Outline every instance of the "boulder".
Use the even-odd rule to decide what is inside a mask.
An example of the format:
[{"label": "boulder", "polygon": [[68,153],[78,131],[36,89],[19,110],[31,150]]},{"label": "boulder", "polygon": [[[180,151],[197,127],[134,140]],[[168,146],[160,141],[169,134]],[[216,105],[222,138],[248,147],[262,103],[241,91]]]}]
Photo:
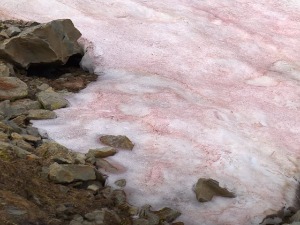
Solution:
[{"label": "boulder", "polygon": [[54,110],[65,107],[68,105],[68,101],[62,97],[59,93],[52,91],[42,91],[37,94],[37,98],[44,108],[48,110]]},{"label": "boulder", "polygon": [[218,181],[211,179],[200,178],[195,186],[194,190],[196,194],[197,200],[200,202],[206,202],[211,201],[214,196],[219,196],[223,197],[234,198],[235,196],[235,194],[234,193],[229,191],[225,188],[220,187]]},{"label": "boulder", "polygon": [[62,19],[60,20],[55,20],[48,23],[36,25],[37,26],[28,27],[18,35],[5,40],[0,45],[0,56],[7,61],[14,63],[16,65],[26,69],[31,65],[44,64],[53,64],[62,65],[66,63],[70,56],[83,53],[77,42],[81,34],[74,26],[70,19]]},{"label": "boulder", "polygon": [[64,164],[62,165],[57,163],[53,163],[49,168],[49,172],[48,176],[50,180],[54,181],[56,183],[71,183],[77,181],[82,181],[95,180],[96,178],[95,172],[93,167],[85,165]]},{"label": "boulder", "polygon": [[100,141],[104,144],[115,148],[118,148],[132,150],[134,146],[134,145],[130,140],[128,137],[121,135],[116,136],[112,135],[104,135],[100,137]]},{"label": "boulder", "polygon": [[0,101],[3,100],[13,100],[26,97],[28,94],[28,86],[24,82],[19,79],[15,77],[0,77]]},{"label": "boulder", "polygon": [[35,110],[29,110],[28,113],[28,119],[37,120],[49,119],[53,119],[57,117],[56,116],[55,112],[49,110],[37,109]]}]

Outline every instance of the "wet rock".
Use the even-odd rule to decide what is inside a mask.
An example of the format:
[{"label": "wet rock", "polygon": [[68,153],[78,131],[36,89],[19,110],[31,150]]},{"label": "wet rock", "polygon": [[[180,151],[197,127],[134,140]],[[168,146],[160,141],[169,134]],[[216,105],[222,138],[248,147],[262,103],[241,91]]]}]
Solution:
[{"label": "wet rock", "polygon": [[28,94],[28,87],[26,83],[15,77],[0,77],[0,100],[13,100],[26,97]]},{"label": "wet rock", "polygon": [[37,154],[47,160],[50,161],[58,162],[61,161],[61,163],[65,164],[66,163],[71,164],[75,163],[75,154],[74,154],[71,152],[65,147],[55,142],[51,141],[44,143],[36,149],[36,154]]},{"label": "wet rock", "polygon": [[52,119],[56,118],[56,116],[55,112],[48,110],[40,109],[36,109],[38,110],[30,110],[29,109],[27,118],[30,119],[35,120]]},{"label": "wet rock", "polygon": [[17,35],[22,32],[21,31],[18,27],[15,26],[11,26],[5,31],[8,36],[8,37],[12,37]]},{"label": "wet rock", "polygon": [[42,91],[37,94],[37,98],[44,108],[49,110],[53,110],[65,107],[68,105],[68,101],[62,97],[59,93],[52,91]]},{"label": "wet rock", "polygon": [[94,149],[90,149],[88,153],[86,155],[87,158],[91,157],[98,158],[103,158],[115,155],[117,151],[115,151],[117,150],[111,147],[103,147],[105,148]]},{"label": "wet rock", "polygon": [[77,181],[82,181],[95,180],[96,178],[95,172],[93,167],[84,165],[73,165],[65,164],[61,165],[57,163],[53,163],[49,168],[49,179],[57,183],[69,183]]},{"label": "wet rock", "polygon": [[195,186],[195,188],[194,190],[196,194],[197,200],[200,202],[204,202],[211,201],[214,196],[219,196],[223,197],[234,198],[235,196],[235,194],[229,191],[225,188],[220,187],[218,182],[212,179],[210,179],[200,178]]},{"label": "wet rock", "polygon": [[31,65],[44,64],[57,64],[61,65],[66,63],[70,56],[78,54],[81,54],[81,49],[78,44],[77,41],[81,34],[74,26],[71,20],[67,19],[62,20],[55,20],[48,23],[33,26],[26,29],[18,35],[8,39],[0,44],[0,56],[6,60],[26,69]]},{"label": "wet rock", "polygon": [[126,186],[126,180],[125,179],[121,179],[119,180],[118,180],[114,182],[115,184],[116,185],[123,188]]},{"label": "wet rock", "polygon": [[118,148],[132,150],[134,146],[134,144],[125,136],[120,135],[116,136],[112,135],[104,135],[100,137],[100,141],[104,144],[115,148]]}]

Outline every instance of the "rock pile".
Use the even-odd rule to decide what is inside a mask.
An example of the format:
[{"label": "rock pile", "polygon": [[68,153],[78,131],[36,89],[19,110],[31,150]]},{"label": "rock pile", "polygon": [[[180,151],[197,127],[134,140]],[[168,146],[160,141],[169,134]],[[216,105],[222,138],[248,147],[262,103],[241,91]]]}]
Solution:
[{"label": "rock pile", "polygon": [[[56,117],[54,110],[63,107],[67,107],[68,103],[64,96],[70,91],[77,91],[83,88],[97,77],[83,71],[74,65],[67,66],[68,62],[73,56],[82,53],[76,41],[80,36],[79,31],[75,28],[70,20],[57,20],[46,24],[18,21],[6,21],[0,22],[0,169],[0,224],[42,224],[57,225],[61,224],[80,225],[116,225],[137,224],[150,225],[171,224],[181,214],[177,211],[167,208],[157,211],[151,211],[149,206],[140,208],[128,204],[124,189],[127,181],[123,179],[116,182],[118,189],[113,189],[105,183],[107,175],[102,172],[114,168],[104,158],[112,156],[117,153],[117,148],[133,150],[133,143],[125,136],[102,136],[102,141],[110,147],[89,150],[87,154],[76,153],[59,144],[48,139],[31,126],[30,120],[47,119],[52,119]],[[47,70],[52,68],[62,74],[50,73],[51,76],[44,76],[44,68],[47,64]],[[29,74],[32,67],[39,68],[34,76]],[[38,76],[40,71],[42,76]]]}]

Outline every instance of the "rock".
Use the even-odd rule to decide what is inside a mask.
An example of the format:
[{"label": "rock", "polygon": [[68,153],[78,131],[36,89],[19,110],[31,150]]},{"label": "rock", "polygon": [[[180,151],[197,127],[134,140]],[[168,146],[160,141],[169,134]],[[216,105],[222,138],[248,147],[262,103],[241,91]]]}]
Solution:
[{"label": "rock", "polygon": [[124,188],[126,185],[126,180],[125,179],[121,179],[114,182],[117,186]]},{"label": "rock", "polygon": [[112,193],[112,199],[114,202],[114,203],[117,207],[122,206],[126,204],[126,195],[124,191],[122,190],[114,190]]},{"label": "rock", "polygon": [[149,223],[147,219],[142,219],[138,218],[140,219],[134,219],[133,221],[133,225],[149,225]]},{"label": "rock", "polygon": [[40,109],[36,109],[38,110],[30,110],[29,109],[27,118],[30,119],[35,120],[52,119],[56,118],[56,116],[55,112],[48,110]]},{"label": "rock", "polygon": [[27,141],[36,143],[37,142],[41,140],[41,137],[37,136],[39,137],[31,135],[30,135],[22,135],[23,139]]},{"label": "rock", "polygon": [[75,155],[75,163],[78,164],[85,164],[86,157],[85,154],[79,153],[74,153]]},{"label": "rock", "polygon": [[11,120],[15,123],[15,124],[19,126],[19,127],[26,128],[27,122],[28,122],[27,120],[27,116],[23,115],[19,115],[21,116],[18,116]]},{"label": "rock", "polygon": [[94,149],[90,149],[88,153],[86,155],[87,158],[91,157],[98,158],[103,158],[115,155],[117,151],[115,151],[117,150],[111,147],[103,147],[105,148]]},{"label": "rock", "polygon": [[291,222],[300,222],[300,210],[298,210],[291,218]]},{"label": "rock", "polygon": [[4,142],[8,142],[9,140],[8,135],[5,133],[1,131],[0,132],[0,141]]},{"label": "rock", "polygon": [[158,211],[153,212],[160,218],[160,221],[165,221],[170,223],[177,219],[181,214],[179,211],[175,210],[166,207]]},{"label": "rock", "polygon": [[79,31],[74,26],[71,20],[67,19],[55,20],[48,23],[33,26],[26,29],[18,35],[8,39],[0,44],[0,56],[6,60],[26,69],[31,65],[46,64],[55,64],[62,65],[66,63],[70,56],[82,53],[81,49],[78,44],[77,41],[81,35]]},{"label": "rock", "polygon": [[8,37],[12,37],[17,35],[22,32],[21,31],[18,27],[15,26],[11,26],[5,31],[8,36]]},{"label": "rock", "polygon": [[77,181],[82,181],[95,180],[96,178],[95,172],[93,167],[84,165],[73,165],[65,164],[61,165],[57,163],[53,163],[49,168],[49,179],[57,183],[69,183]]},{"label": "rock", "polygon": [[114,211],[103,208],[105,209],[98,210],[94,210],[93,212],[85,214],[85,219],[90,222],[94,222],[94,224],[101,225],[105,225],[112,224],[117,225],[121,223],[121,219],[119,217]]},{"label": "rock", "polygon": [[147,220],[149,224],[150,225],[158,225],[160,222],[159,216],[158,216],[151,211],[151,206],[149,205],[145,205],[141,207],[139,214],[140,218],[142,218],[147,219]]},{"label": "rock", "polygon": [[99,191],[100,187],[98,185],[94,184],[90,185],[87,187],[87,190],[90,190],[95,193]]},{"label": "rock", "polygon": [[134,145],[126,136],[118,135],[119,136],[109,135],[104,135],[100,137],[100,141],[104,144],[115,148],[119,148],[131,150],[133,149]]},{"label": "rock", "polygon": [[60,161],[64,164],[66,163],[71,164],[75,163],[75,154],[74,154],[71,152],[65,147],[55,142],[51,141],[44,143],[36,149],[36,153],[40,156],[49,161],[59,162]]},{"label": "rock", "polygon": [[30,152],[34,152],[35,148],[30,144],[22,139],[16,139],[12,141],[13,144],[25,150]]},{"label": "rock", "polygon": [[19,79],[15,77],[0,77],[0,100],[13,100],[26,97],[28,94],[28,86],[24,82]]},{"label": "rock", "polygon": [[68,105],[68,101],[63,98],[59,93],[52,91],[42,91],[37,94],[37,98],[44,108],[49,110],[53,110],[65,107]]},{"label": "rock", "polygon": [[2,121],[0,121],[0,131],[7,133],[9,133],[13,132],[14,129],[13,128]]},{"label": "rock", "polygon": [[196,194],[197,200],[200,202],[206,202],[212,200],[213,197],[216,196],[226,197],[230,198],[234,198],[235,196],[235,194],[231,192],[230,192],[225,188],[220,187],[218,182],[212,179],[210,179],[200,178],[197,183],[194,190]]},{"label": "rock", "polygon": [[96,166],[101,169],[105,170],[106,172],[113,173],[117,173],[118,171],[118,169],[111,164],[106,160],[102,159],[96,159]]},{"label": "rock", "polygon": [[39,109],[41,108],[41,104],[37,101],[36,101],[29,99],[21,99],[16,101],[12,103],[11,102],[11,106],[12,110],[17,111],[23,110],[25,111],[33,109]]},{"label": "rock", "polygon": [[6,77],[10,76],[10,70],[9,66],[8,66],[4,63],[0,61],[0,77]]}]

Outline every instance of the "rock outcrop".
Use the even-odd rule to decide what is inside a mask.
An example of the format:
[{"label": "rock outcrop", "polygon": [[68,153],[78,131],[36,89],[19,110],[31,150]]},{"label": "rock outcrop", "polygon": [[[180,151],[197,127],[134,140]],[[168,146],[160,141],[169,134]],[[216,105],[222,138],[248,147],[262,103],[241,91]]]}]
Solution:
[{"label": "rock outcrop", "polygon": [[23,68],[27,68],[32,65],[33,66],[39,64],[54,64],[61,65],[66,63],[71,56],[83,53],[77,42],[81,34],[74,26],[71,20],[67,19],[63,19],[61,20],[55,20],[48,23],[33,26],[25,28],[22,32],[18,27],[11,27],[7,29],[6,33],[9,38],[6,39],[0,43],[0,57],[5,60]]}]

